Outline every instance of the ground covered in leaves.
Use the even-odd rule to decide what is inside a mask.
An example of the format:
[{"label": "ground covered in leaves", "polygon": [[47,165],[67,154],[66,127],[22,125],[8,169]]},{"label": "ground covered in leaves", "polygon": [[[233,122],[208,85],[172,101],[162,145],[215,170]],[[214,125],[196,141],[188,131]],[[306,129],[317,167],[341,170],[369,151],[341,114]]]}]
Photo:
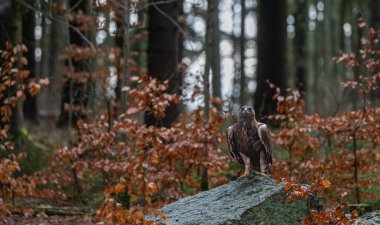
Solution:
[{"label": "ground covered in leaves", "polygon": [[12,225],[27,224],[50,225],[75,225],[79,224],[84,225],[97,224],[99,225],[112,224],[103,219],[97,219],[93,217],[70,216],[56,216],[38,215],[34,217],[24,218],[26,217],[15,215],[11,215],[13,216],[9,216],[5,217],[3,221],[0,221],[0,225]]}]

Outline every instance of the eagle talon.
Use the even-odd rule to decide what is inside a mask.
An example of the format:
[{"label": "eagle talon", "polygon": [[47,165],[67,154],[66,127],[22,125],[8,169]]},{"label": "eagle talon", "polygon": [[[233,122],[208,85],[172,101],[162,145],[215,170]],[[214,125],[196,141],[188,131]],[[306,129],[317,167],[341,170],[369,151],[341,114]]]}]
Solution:
[{"label": "eagle talon", "polygon": [[242,179],[250,174],[245,173],[243,174],[236,179]]},{"label": "eagle talon", "polygon": [[269,175],[261,172],[254,172],[254,174],[260,176],[265,177],[269,177]]}]

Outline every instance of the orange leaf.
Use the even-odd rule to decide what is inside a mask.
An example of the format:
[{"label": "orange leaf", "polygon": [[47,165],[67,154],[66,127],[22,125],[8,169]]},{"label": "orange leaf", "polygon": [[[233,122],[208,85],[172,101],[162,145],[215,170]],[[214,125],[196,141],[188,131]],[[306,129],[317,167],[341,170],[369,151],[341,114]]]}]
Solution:
[{"label": "orange leaf", "polygon": [[328,189],[332,186],[331,185],[330,181],[329,181],[326,179],[322,179],[321,183],[322,183],[323,188]]},{"label": "orange leaf", "polygon": [[151,189],[152,192],[157,192],[157,186],[154,182],[150,182],[148,185],[149,189]]},{"label": "orange leaf", "polygon": [[285,184],[284,189],[285,190],[289,190],[291,186],[291,183],[289,182]]},{"label": "orange leaf", "polygon": [[354,217],[358,217],[358,211],[356,210],[355,209],[352,213],[352,214]]}]

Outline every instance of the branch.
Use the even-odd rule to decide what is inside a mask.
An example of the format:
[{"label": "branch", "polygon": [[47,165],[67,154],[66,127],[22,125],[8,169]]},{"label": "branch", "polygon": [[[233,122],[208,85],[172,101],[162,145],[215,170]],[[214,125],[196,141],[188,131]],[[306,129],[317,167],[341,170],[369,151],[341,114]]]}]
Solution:
[{"label": "branch", "polygon": [[[22,5],[31,10],[35,12],[38,12],[42,14],[46,17],[54,21],[58,22],[62,24],[65,24],[66,22],[55,18],[47,14],[42,11],[40,11],[29,4],[23,0],[15,0],[17,1]],[[69,23],[69,28],[73,30],[89,45],[94,52],[98,52],[97,51],[93,44],[79,29],[74,26],[70,24]]]},{"label": "branch", "polygon": [[[167,14],[158,7],[158,5],[165,4],[173,3],[174,2],[178,2],[178,0],[169,0],[165,1],[162,1],[158,2],[150,3],[139,9],[136,11],[140,11],[149,7],[152,6],[160,13],[168,19],[169,19],[170,22],[174,24],[185,37],[185,40],[188,41],[189,44],[192,50],[193,50],[193,48],[191,43],[190,40],[189,42],[190,38],[187,34],[182,28],[180,24]],[[125,10],[125,11],[130,10],[126,6],[115,0],[109,0],[112,2],[116,5]]]}]

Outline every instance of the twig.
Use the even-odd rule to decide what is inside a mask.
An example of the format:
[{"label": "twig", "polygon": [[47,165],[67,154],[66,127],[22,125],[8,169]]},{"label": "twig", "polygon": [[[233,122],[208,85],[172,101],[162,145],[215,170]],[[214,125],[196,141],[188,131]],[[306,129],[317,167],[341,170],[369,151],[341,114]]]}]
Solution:
[{"label": "twig", "polygon": [[[58,19],[54,18],[54,17],[47,14],[42,11],[40,11],[36,9],[32,6],[23,0],[15,0],[17,1],[22,5],[29,9],[35,11],[33,12],[38,12],[42,14],[46,17],[52,20],[62,24],[66,24],[66,21],[62,21]],[[76,32],[91,48],[94,52],[98,52],[97,51],[93,44],[79,29],[74,26],[70,24],[68,24],[69,28]]]}]

